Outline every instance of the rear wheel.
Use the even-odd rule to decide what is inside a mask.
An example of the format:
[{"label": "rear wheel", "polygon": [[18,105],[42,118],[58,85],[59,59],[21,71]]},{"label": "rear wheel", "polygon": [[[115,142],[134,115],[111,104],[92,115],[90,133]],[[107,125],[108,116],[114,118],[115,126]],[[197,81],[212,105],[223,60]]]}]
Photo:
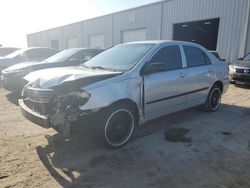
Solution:
[{"label": "rear wheel", "polygon": [[218,110],[220,106],[221,100],[221,90],[218,85],[214,85],[211,89],[207,97],[207,99],[205,105],[206,110],[210,112],[214,112]]},{"label": "rear wheel", "polygon": [[137,123],[134,109],[127,105],[123,104],[117,104],[108,108],[104,116],[103,120],[104,120],[102,124],[98,127],[99,131],[98,129],[99,134],[98,135],[100,141],[100,138],[102,142],[106,147],[115,149],[123,146],[129,141],[132,136],[136,123]]}]

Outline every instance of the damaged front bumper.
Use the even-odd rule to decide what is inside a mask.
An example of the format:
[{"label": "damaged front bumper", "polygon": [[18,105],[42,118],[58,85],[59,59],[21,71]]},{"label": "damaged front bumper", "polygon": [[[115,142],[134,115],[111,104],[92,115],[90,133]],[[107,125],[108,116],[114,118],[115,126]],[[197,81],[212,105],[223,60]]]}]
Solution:
[{"label": "damaged front bumper", "polygon": [[24,99],[19,99],[18,103],[19,103],[21,113],[23,114],[25,118],[26,118],[32,122],[44,128],[53,128],[64,136],[69,136],[70,132],[70,127],[72,123],[73,122],[77,121],[79,116],[78,115],[77,113],[70,114],[66,112],[57,112],[52,115],[42,115],[35,111],[30,108],[25,104]]},{"label": "damaged front bumper", "polygon": [[36,124],[44,128],[50,128],[51,126],[49,121],[49,117],[44,115],[40,115],[40,114],[34,111],[27,106],[25,104],[23,99],[19,99],[18,103],[19,103],[21,113],[25,116],[24,117]]}]

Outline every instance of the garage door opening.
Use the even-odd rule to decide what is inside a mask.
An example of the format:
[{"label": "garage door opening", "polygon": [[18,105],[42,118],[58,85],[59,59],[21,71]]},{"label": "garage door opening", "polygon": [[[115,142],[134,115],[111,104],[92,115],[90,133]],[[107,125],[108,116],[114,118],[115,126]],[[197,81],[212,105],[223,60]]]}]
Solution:
[{"label": "garage door opening", "polygon": [[122,31],[122,43],[131,42],[138,41],[142,41],[146,40],[147,36],[146,38],[147,31],[146,33],[146,29],[135,29],[137,30],[132,30]]},{"label": "garage door opening", "polygon": [[98,34],[96,35],[90,35],[89,38],[89,47],[92,48],[99,48],[104,49],[104,35],[102,34]]},{"label": "garage door opening", "polygon": [[205,47],[210,50],[216,50],[217,46],[218,33],[219,29],[219,25],[220,19],[218,18],[214,18],[216,19],[211,19],[199,21],[190,22],[174,24],[173,39],[176,40],[186,41],[193,42],[197,43]]},{"label": "garage door opening", "polygon": [[68,38],[67,41],[67,48],[74,48],[78,47],[78,43],[77,38]]}]

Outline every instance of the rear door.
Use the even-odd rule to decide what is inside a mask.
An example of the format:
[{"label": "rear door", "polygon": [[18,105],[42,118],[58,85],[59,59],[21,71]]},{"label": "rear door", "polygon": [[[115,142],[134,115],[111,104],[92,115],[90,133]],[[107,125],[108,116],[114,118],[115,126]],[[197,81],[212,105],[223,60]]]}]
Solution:
[{"label": "rear door", "polygon": [[182,58],[181,52],[179,46],[180,45],[169,45],[163,47],[159,50],[156,53],[145,66],[147,66],[154,62],[160,63],[164,63],[165,67],[164,71],[155,72],[144,75],[144,110],[146,119],[156,117],[167,113],[173,111],[182,107],[186,101],[186,96],[182,94],[185,93],[187,88],[186,89],[185,69],[183,69]]},{"label": "rear door", "polygon": [[183,45],[183,48],[185,55],[187,67],[186,69],[187,73],[186,81],[187,79],[188,85],[187,90],[189,94],[187,96],[187,104],[194,105],[198,105],[204,102],[205,102],[210,87],[213,81],[214,73],[213,66],[210,59],[203,50],[197,47],[193,46]]}]

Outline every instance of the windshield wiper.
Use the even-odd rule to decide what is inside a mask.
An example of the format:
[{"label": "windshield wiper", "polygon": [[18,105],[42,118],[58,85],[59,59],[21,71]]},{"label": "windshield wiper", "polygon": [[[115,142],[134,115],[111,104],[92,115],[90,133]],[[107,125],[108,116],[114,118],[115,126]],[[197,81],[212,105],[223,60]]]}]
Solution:
[{"label": "windshield wiper", "polygon": [[117,70],[115,70],[111,68],[99,66],[89,66],[89,68],[96,69],[108,70],[109,71],[115,72]]}]

